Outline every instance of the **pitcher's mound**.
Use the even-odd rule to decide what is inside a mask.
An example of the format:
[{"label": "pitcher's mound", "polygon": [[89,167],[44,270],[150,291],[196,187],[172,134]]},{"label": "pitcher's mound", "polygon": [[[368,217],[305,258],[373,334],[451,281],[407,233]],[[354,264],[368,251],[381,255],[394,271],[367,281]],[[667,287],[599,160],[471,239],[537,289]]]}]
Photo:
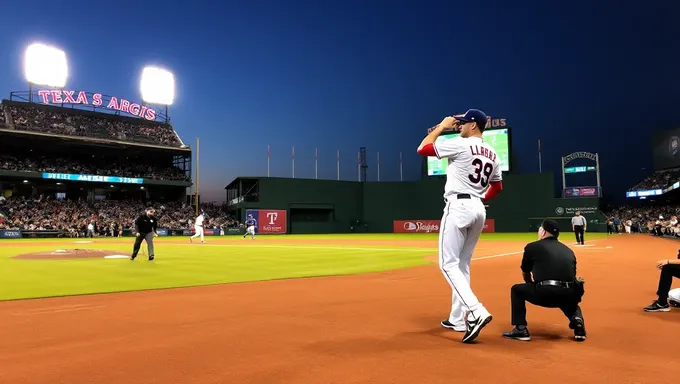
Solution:
[{"label": "pitcher's mound", "polygon": [[121,255],[120,252],[107,250],[85,249],[58,249],[53,251],[46,251],[21,254],[13,257],[17,259],[71,259],[94,258],[127,258],[130,256]]}]

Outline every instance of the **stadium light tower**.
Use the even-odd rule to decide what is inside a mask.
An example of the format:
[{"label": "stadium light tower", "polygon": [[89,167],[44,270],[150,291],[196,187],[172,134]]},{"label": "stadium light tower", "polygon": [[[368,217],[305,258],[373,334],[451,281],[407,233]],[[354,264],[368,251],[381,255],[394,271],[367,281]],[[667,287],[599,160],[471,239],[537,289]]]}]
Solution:
[{"label": "stadium light tower", "polygon": [[33,43],[26,48],[24,59],[24,71],[26,79],[29,83],[29,102],[32,102],[32,86],[34,85],[61,88],[65,87],[68,76],[68,68],[66,55],[64,51],[56,47],[40,43]]},{"label": "stadium light tower", "polygon": [[173,104],[175,95],[175,84],[174,75],[167,70],[158,67],[150,66],[143,68],[140,84],[140,89],[142,96],[142,100],[146,103],[165,106],[165,111],[166,121],[168,118],[168,106]]}]

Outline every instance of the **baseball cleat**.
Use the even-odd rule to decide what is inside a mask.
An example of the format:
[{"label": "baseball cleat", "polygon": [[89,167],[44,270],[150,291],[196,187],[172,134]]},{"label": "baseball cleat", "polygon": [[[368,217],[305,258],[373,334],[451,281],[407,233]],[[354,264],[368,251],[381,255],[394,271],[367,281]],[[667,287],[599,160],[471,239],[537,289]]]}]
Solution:
[{"label": "baseball cleat", "polygon": [[149,256],[148,259],[149,261],[153,261],[154,260],[154,256]]},{"label": "baseball cleat", "polygon": [[524,341],[530,341],[531,339],[530,334],[527,328],[525,327],[522,329],[517,328],[519,327],[514,327],[511,331],[503,333],[503,337],[509,339]]},{"label": "baseball cleat", "polygon": [[680,307],[680,302],[676,301],[671,299],[672,300],[668,300],[669,305],[672,307]]},{"label": "baseball cleat", "polygon": [[586,338],[586,334],[585,327],[583,319],[579,317],[575,317],[570,323],[569,325],[570,329],[574,329],[574,339],[577,341],[584,341]]},{"label": "baseball cleat", "polygon": [[648,306],[643,309],[646,312],[666,312],[670,311],[670,307],[668,303],[664,305],[660,304],[657,299]]},{"label": "baseball cleat", "polygon": [[443,328],[445,328],[453,330],[456,332],[464,332],[467,330],[466,329],[465,325],[459,325],[457,326],[452,323],[448,320],[444,320],[440,322],[440,323]]},{"label": "baseball cleat", "polygon": [[483,327],[484,327],[491,322],[493,318],[491,314],[487,313],[472,320],[466,319],[466,329],[465,334],[462,340],[464,344],[465,343],[469,343],[476,339]]},{"label": "baseball cleat", "polygon": [[193,241],[191,237],[189,239],[191,244],[192,242],[193,244]]},{"label": "baseball cleat", "polygon": [[130,260],[132,260],[130,261],[135,260],[136,256],[137,255],[131,255]]}]

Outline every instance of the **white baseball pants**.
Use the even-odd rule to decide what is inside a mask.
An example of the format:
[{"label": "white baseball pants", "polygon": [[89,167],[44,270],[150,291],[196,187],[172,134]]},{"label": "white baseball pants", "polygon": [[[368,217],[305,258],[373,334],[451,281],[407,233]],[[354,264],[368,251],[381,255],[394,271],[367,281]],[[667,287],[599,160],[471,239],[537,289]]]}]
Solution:
[{"label": "white baseball pants", "polygon": [[473,252],[484,227],[486,216],[486,211],[482,201],[475,197],[458,199],[456,195],[449,197],[444,209],[440,227],[439,240],[439,266],[446,280],[452,288],[452,303],[449,321],[456,326],[465,326],[465,313],[470,312],[472,318],[477,318],[483,314],[488,313],[471,289],[470,282],[470,264]]},{"label": "white baseball pants", "polygon": [[195,226],[195,234],[190,238],[192,239],[200,236],[201,241],[203,242],[204,240],[204,231],[202,226]]},{"label": "white baseball pants", "polygon": [[672,300],[677,302],[680,303],[680,288],[676,288],[669,291],[668,298],[668,300]]},{"label": "white baseball pants", "polygon": [[251,235],[249,236],[254,237],[255,233],[255,226],[249,226],[246,230],[246,235]]}]

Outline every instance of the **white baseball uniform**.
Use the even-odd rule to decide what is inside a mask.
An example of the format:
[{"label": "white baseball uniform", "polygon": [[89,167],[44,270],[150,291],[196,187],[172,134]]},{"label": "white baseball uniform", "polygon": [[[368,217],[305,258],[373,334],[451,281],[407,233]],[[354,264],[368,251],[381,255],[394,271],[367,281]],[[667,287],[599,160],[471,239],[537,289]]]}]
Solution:
[{"label": "white baseball uniform", "polygon": [[680,288],[674,288],[676,289],[671,289],[668,294],[668,300],[670,300],[680,303]]},{"label": "white baseball uniform", "polygon": [[452,306],[449,320],[455,327],[465,327],[465,313],[469,312],[474,319],[489,313],[470,288],[470,265],[472,254],[482,232],[486,218],[486,210],[482,199],[489,188],[490,183],[503,181],[500,166],[500,160],[494,150],[480,137],[458,137],[433,145],[438,158],[448,158],[447,175],[444,197],[446,202],[440,227],[439,242],[439,266],[452,289]]},{"label": "white baseball uniform", "polygon": [[203,226],[204,218],[203,214],[201,214],[196,218],[194,227],[195,229],[195,234],[189,239],[193,239],[200,236],[201,240],[201,242],[204,242],[204,231]]}]

